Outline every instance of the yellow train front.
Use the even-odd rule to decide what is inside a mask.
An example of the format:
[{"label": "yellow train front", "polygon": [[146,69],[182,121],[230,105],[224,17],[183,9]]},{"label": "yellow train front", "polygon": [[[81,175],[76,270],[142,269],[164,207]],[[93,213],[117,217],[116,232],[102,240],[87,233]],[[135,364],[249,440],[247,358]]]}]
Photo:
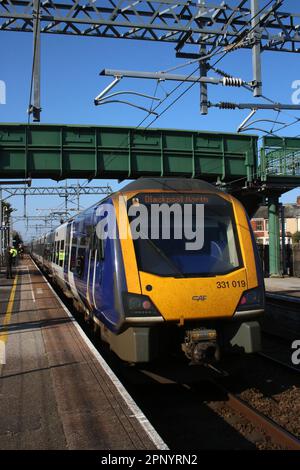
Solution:
[{"label": "yellow train front", "polygon": [[[185,354],[192,363],[203,363],[216,360],[229,350],[250,353],[260,350],[260,327],[258,319],[264,310],[264,284],[254,238],[246,211],[238,200],[226,193],[203,181],[177,178],[144,178],[131,183],[111,197],[117,221],[117,236],[126,288],[122,292],[121,300],[116,300],[123,312],[118,331],[113,332],[101,324],[102,337],[122,359],[132,362],[147,362],[158,357],[175,353]],[[119,277],[120,267],[116,266],[115,277]]]}]

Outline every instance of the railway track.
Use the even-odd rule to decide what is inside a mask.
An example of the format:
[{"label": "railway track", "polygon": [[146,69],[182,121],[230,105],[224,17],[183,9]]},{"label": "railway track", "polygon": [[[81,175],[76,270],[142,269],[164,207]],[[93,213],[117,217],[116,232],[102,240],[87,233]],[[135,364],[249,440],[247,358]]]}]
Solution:
[{"label": "railway track", "polygon": [[260,412],[249,404],[220,384],[216,382],[213,383],[222,391],[227,394],[228,399],[227,403],[229,407],[249,421],[255,427],[257,427],[263,431],[271,440],[273,442],[283,448],[290,450],[300,450],[300,440],[274,421]]},{"label": "railway track", "polygon": [[[83,329],[90,338],[136,402],[167,444],[170,449],[230,449],[234,448],[243,449],[295,449],[300,450],[300,440],[281,426],[235,394],[221,380],[230,380],[230,373],[216,367],[208,368],[195,367],[191,368],[166,365],[162,367],[158,365],[150,366],[146,368],[130,367],[123,364],[102,345],[98,338],[93,338],[93,333],[80,315],[76,314],[69,301],[56,291],[72,312]],[[183,371],[183,377],[179,377]]]},{"label": "railway track", "polygon": [[[253,428],[252,433],[257,430],[258,435],[262,434],[277,448],[289,450],[300,450],[300,440],[273,420],[268,417],[256,409],[244,400],[237,396],[237,394],[231,392],[228,387],[221,383],[219,379],[208,378],[208,380],[215,390],[211,390],[211,396],[217,395],[224,398],[219,400],[226,407],[233,411],[235,415],[234,419],[236,427],[242,429],[245,425],[245,419]],[[141,371],[147,376],[163,384],[172,383],[177,383],[171,381],[165,377],[146,370]],[[199,385],[184,383],[179,384],[185,389],[195,393],[195,389],[199,391]],[[221,379],[230,377],[230,374],[216,368],[212,368],[214,372],[218,372]],[[215,410],[216,401],[206,401],[207,406],[213,410]],[[240,421],[237,420],[236,416],[241,417]]]},{"label": "railway track", "polygon": [[[235,431],[243,433],[243,429],[249,427],[249,423],[252,429],[248,436],[253,435],[259,436],[256,443],[256,438],[252,441],[256,447],[260,448],[260,441],[263,440],[271,445],[263,443],[262,448],[275,448],[291,450],[300,450],[300,440],[294,435],[268,416],[261,412],[249,403],[230,390],[230,386],[224,385],[223,381],[231,381],[231,373],[226,370],[217,367],[205,368],[205,371],[201,371],[203,382],[201,379],[197,382],[182,381],[171,373],[163,373],[155,368],[149,369],[144,369],[132,368],[132,377],[136,374],[140,374],[153,381],[150,387],[155,382],[157,386],[161,385],[168,389],[168,384],[183,390],[185,395],[186,391],[190,392],[189,399],[196,410],[200,402],[215,412],[218,409],[224,407],[231,410],[235,415],[228,420],[229,425],[233,426]],[[139,403],[140,398],[137,393],[133,390],[131,380],[123,377],[122,372],[117,375],[131,390],[130,392]],[[152,414],[152,409],[148,402],[142,408],[146,415],[150,418]],[[203,396],[203,388],[207,381],[213,387]],[[172,450],[173,447],[168,438],[168,433],[164,434],[159,427],[159,432],[163,434],[165,440]],[[299,371],[280,362],[280,366],[294,373]],[[274,361],[272,358],[262,354],[260,357],[278,365],[278,361]],[[166,390],[160,388],[160,394],[163,400]],[[221,416],[226,419],[227,412],[223,409]],[[180,391],[177,395],[177,405],[180,399]],[[143,379],[139,376],[138,384],[142,383]],[[248,431],[242,436],[247,438]],[[180,445],[186,445],[182,441]],[[190,419],[187,414],[186,419]],[[156,424],[160,427],[160,422]],[[264,436],[262,440],[260,436]],[[178,423],[180,426],[180,419]]]}]

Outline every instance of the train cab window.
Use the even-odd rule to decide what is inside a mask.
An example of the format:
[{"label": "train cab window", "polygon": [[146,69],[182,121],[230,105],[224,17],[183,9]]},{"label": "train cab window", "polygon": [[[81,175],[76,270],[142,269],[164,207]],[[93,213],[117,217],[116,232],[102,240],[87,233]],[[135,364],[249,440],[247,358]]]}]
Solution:
[{"label": "train cab window", "polygon": [[[206,277],[226,274],[242,267],[242,260],[232,205],[225,199],[215,195],[205,195],[189,194],[189,201],[194,200],[190,205],[199,204],[204,204],[204,216],[203,221],[199,222],[193,209],[191,217],[184,219],[184,212],[185,196],[180,196],[183,200],[176,204],[181,208],[178,217],[183,217],[177,219],[169,214],[168,219],[160,214],[158,219],[151,217],[152,211],[151,204],[143,195],[139,195],[137,199],[147,206],[148,221],[146,225],[149,232],[134,240],[135,251],[139,270],[163,276],[188,277]],[[203,243],[201,248],[193,248],[190,243],[191,239],[185,233],[195,233],[195,229],[199,226],[201,222],[203,229]],[[164,194],[156,194],[156,199],[166,206],[172,204]],[[170,237],[164,236],[164,230],[168,226]],[[179,226],[182,230],[179,238],[177,234]],[[155,236],[152,236],[152,228],[155,229]],[[129,222],[133,217],[129,215]],[[189,248],[186,247],[189,242]]]}]

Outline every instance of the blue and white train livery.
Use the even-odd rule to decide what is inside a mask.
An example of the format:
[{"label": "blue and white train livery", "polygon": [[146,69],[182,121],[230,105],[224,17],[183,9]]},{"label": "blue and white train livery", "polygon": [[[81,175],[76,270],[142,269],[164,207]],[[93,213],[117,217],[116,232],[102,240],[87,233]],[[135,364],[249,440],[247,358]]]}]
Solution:
[{"label": "blue and white train livery", "polygon": [[[180,178],[140,178],[36,240],[32,244],[32,256],[69,298],[73,300],[74,306],[101,332],[101,337],[121,359],[132,363],[149,361],[170,352],[184,353],[194,363],[205,362],[217,359],[224,350],[233,349],[248,353],[260,350],[260,328],[258,318],[264,311],[264,288],[260,265],[250,224],[245,210],[238,200],[203,181]],[[162,237],[162,230],[154,237],[151,230],[151,217],[147,222],[149,237],[132,237],[130,207],[142,205],[151,210],[154,203],[169,207],[175,202],[179,208],[186,204],[194,207],[198,203],[204,205],[204,242],[200,248],[185,249],[187,239],[174,236],[176,227],[174,221],[171,238],[167,240]],[[104,237],[102,232],[107,230],[102,222],[109,212],[115,223],[115,229]],[[124,226],[128,236],[123,237]],[[162,217],[162,225],[167,222]]]}]

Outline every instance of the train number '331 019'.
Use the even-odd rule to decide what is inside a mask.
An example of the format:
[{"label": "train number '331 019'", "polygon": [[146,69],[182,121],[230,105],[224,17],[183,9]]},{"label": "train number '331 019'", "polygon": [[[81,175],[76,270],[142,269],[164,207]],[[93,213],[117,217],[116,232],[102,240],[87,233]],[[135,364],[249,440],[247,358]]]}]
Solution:
[{"label": "train number '331 019'", "polygon": [[219,288],[228,288],[232,287],[235,288],[240,287],[244,287],[246,286],[246,282],[243,280],[239,281],[241,280],[235,281],[237,280],[233,280],[231,281],[219,281],[216,283],[216,287]]}]

